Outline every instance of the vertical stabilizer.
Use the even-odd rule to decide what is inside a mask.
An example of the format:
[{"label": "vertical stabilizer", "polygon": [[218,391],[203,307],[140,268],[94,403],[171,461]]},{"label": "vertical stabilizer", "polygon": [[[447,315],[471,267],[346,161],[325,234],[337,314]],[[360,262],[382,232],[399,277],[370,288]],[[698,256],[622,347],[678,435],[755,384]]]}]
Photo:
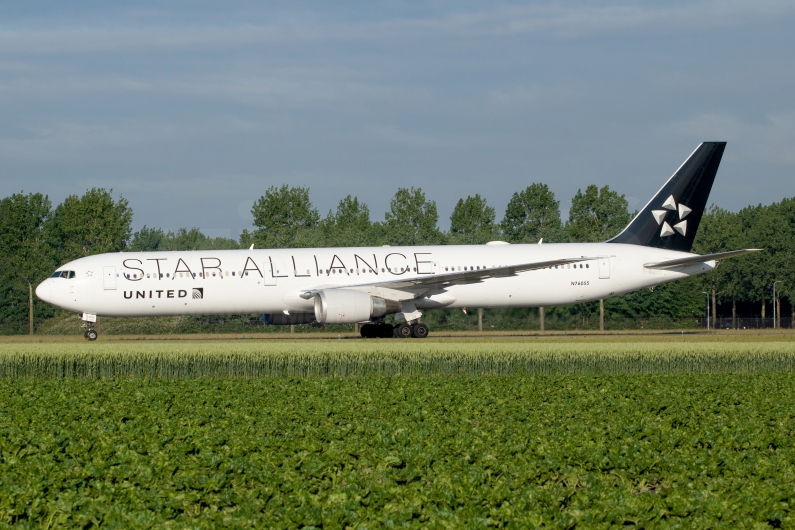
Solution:
[{"label": "vertical stabilizer", "polygon": [[700,145],[621,233],[607,242],[639,245],[685,252],[691,251],[695,235],[706,207],[709,194],[727,142],[705,142]]}]

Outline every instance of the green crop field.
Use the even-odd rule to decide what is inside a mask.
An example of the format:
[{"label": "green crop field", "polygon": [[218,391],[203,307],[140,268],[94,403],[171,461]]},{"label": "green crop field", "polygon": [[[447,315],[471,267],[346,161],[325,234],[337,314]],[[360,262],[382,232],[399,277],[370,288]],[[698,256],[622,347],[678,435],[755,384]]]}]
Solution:
[{"label": "green crop field", "polygon": [[549,342],[505,341],[268,341],[0,344],[0,524],[24,527],[272,527],[361,528],[400,527],[606,527],[610,526],[763,528],[795,526],[795,342]]},{"label": "green crop field", "polygon": [[371,341],[247,341],[218,341],[67,343],[0,343],[0,378],[159,378],[172,379],[209,377],[218,378],[242,378],[274,376],[461,375],[581,374],[751,373],[795,371],[795,342],[692,342],[688,341],[599,343],[578,341],[570,342],[536,342],[524,340],[480,341],[401,341],[393,340]]}]

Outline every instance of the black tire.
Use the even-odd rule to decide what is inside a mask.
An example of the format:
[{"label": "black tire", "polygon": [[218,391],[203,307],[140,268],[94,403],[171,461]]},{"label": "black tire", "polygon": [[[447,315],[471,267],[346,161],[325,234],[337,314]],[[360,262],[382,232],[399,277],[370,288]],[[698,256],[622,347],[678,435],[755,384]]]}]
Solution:
[{"label": "black tire", "polygon": [[88,330],[84,331],[84,338],[87,339],[88,339]]},{"label": "black tire", "polygon": [[96,331],[94,330],[88,330],[86,333],[86,338],[91,341],[95,341],[97,339],[98,335]]},{"label": "black tire", "polygon": [[374,327],[370,324],[363,324],[360,329],[360,333],[363,338],[373,338],[372,327]]},{"label": "black tire", "polygon": [[406,323],[397,325],[394,329],[394,333],[395,337],[400,338],[406,339],[412,337],[412,327]]},{"label": "black tire", "polygon": [[378,336],[382,338],[392,338],[394,335],[394,329],[392,325],[388,324],[382,324],[378,326],[379,335]]},{"label": "black tire", "polygon": [[412,327],[412,336],[415,338],[426,338],[429,333],[429,329],[427,325],[422,323],[418,323]]}]

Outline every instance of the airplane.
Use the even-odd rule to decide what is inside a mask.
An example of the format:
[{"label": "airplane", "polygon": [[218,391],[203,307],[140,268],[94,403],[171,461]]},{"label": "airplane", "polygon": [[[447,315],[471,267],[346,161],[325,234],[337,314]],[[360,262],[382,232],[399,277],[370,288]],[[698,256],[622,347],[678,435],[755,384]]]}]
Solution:
[{"label": "airplane", "polygon": [[[708,141],[700,144],[647,204],[618,235],[602,243],[512,244],[497,240],[481,245],[404,246],[288,249],[253,249],[209,251],[127,252],[92,255],[66,263],[35,289],[39,299],[80,315],[87,339],[95,341],[98,335],[94,325],[97,316],[130,317],[187,315],[262,314],[266,325],[361,323],[361,337],[426,338],[430,328],[420,320],[424,311],[440,308],[485,308],[555,306],[594,301],[712,271],[719,261],[760,249],[746,249],[703,255],[690,253],[726,143]],[[395,325],[384,323],[386,315],[394,315]]]}]

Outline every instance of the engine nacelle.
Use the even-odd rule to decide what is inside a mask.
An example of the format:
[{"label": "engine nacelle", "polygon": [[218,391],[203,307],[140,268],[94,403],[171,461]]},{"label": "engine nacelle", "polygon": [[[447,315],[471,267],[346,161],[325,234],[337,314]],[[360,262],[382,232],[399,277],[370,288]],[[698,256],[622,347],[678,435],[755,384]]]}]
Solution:
[{"label": "engine nacelle", "polygon": [[365,292],[346,289],[319,290],[314,299],[314,316],[318,323],[341,324],[347,324],[368,321],[373,318],[380,318],[388,314],[396,313],[402,311],[402,305],[399,301],[388,300],[378,297],[374,297]]},{"label": "engine nacelle", "polygon": [[315,322],[315,317],[314,313],[292,313],[288,315],[281,313],[276,313],[272,314],[263,314],[263,319],[266,325],[290,325],[309,324]]}]

